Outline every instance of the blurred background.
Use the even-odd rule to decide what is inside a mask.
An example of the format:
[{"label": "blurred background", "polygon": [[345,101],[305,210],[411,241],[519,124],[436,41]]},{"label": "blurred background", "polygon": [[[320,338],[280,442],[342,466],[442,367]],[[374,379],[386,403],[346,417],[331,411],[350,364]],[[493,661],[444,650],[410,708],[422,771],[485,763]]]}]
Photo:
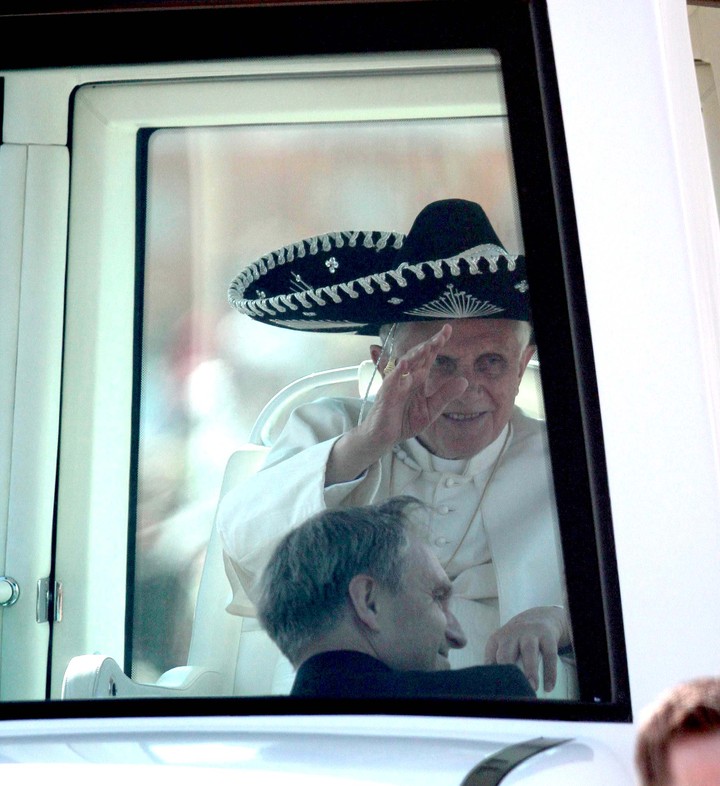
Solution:
[{"label": "blurred background", "polygon": [[[511,253],[523,251],[505,117],[156,130],[149,142],[144,289],[137,525],[132,636],[132,678],[152,682],[165,670],[186,662],[196,591],[225,465],[230,454],[247,441],[256,418],[267,401],[288,383],[316,371],[357,364],[368,358],[369,337],[312,334],[258,324],[234,311],[226,302],[227,287],[240,270],[268,252],[305,237],[338,230],[395,230],[407,233],[417,213],[431,201],[455,196],[482,203],[502,242]],[[345,395],[357,395],[357,386],[348,385]]]}]

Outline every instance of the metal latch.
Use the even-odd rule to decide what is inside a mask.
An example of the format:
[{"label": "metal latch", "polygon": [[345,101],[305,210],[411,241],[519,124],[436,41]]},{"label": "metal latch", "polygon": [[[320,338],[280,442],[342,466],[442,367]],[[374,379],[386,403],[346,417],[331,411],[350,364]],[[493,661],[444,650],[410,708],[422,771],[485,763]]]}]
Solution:
[{"label": "metal latch", "polygon": [[62,621],[63,592],[62,582],[58,581],[52,581],[48,578],[38,579],[37,586],[36,619],[38,623],[42,623],[50,621],[57,622]]},{"label": "metal latch", "polygon": [[0,576],[0,608],[5,607],[9,607],[15,604],[19,598],[20,592],[19,585],[16,580],[9,576]]}]

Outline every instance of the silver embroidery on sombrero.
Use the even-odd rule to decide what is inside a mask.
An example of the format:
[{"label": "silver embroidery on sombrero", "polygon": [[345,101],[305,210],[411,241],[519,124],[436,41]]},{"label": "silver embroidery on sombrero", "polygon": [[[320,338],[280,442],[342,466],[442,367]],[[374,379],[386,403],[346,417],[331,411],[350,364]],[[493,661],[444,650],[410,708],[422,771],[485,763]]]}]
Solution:
[{"label": "silver embroidery on sombrero", "polygon": [[[258,291],[257,297],[248,299],[243,297],[249,286],[277,267],[303,258],[308,254],[312,256],[317,254],[321,248],[326,253],[336,248],[343,248],[346,243],[351,247],[355,247],[359,240],[364,247],[381,251],[389,245],[396,250],[401,248],[405,238],[405,234],[396,232],[360,231],[353,230],[329,233],[295,242],[270,253],[264,256],[241,271],[231,284],[228,293],[228,299],[231,305],[242,313],[260,317],[270,313],[279,296],[265,299],[264,293]],[[304,309],[309,307],[303,293],[317,292],[312,297],[320,305],[325,305],[320,296],[321,289],[316,289],[294,273],[295,282],[294,291],[290,296],[296,298]],[[368,281],[349,282],[340,287],[352,298],[359,296],[352,287],[354,283],[358,283],[369,293],[374,292]],[[282,300],[280,306],[293,308],[286,300]],[[378,280],[378,284],[384,289],[385,283]]]},{"label": "silver embroidery on sombrero", "polygon": [[465,292],[457,290],[453,284],[448,284],[445,293],[440,297],[428,303],[423,307],[403,312],[409,315],[430,318],[461,318],[484,317],[503,312],[503,308],[495,306],[487,301],[481,301],[477,298]]},{"label": "silver embroidery on sombrero", "polygon": [[328,330],[335,329],[344,331],[350,328],[357,329],[365,326],[364,323],[360,323],[352,321],[342,321],[320,320],[311,321],[306,319],[298,320],[269,319],[267,322],[281,327],[288,327],[303,330],[316,330],[321,329]]},{"label": "silver embroidery on sombrero", "polygon": [[371,278],[378,284],[382,292],[389,292],[391,287],[387,280],[387,273],[381,273],[379,274],[372,274]]},{"label": "silver embroidery on sombrero", "polygon": [[350,298],[355,299],[361,296],[359,294],[356,290],[355,292],[354,286],[355,282],[351,282],[347,283],[340,283],[339,288],[347,294]]},{"label": "silver embroidery on sombrero", "polygon": [[488,265],[489,272],[494,273],[498,272],[498,263],[500,258],[503,257],[507,260],[507,269],[511,272],[516,269],[516,262],[519,256],[510,254],[503,248],[494,244],[483,244],[467,251],[448,260],[448,264],[452,261],[461,259],[465,260],[469,267],[470,273],[474,275],[479,274],[482,272],[479,268],[479,263],[484,260]]},{"label": "silver embroidery on sombrero", "polygon": [[374,290],[372,286],[370,277],[362,277],[364,278],[357,279],[357,283],[362,287],[366,294],[373,294]]},{"label": "silver embroidery on sombrero", "polygon": [[[300,303],[300,307],[306,310],[312,308],[312,307],[305,293],[297,292],[294,296]],[[290,299],[294,295],[287,295],[283,297]]]},{"label": "silver embroidery on sombrero", "polygon": [[[297,273],[293,271],[293,292],[268,298],[245,299],[241,298],[248,286],[262,277],[264,271],[271,268],[270,259],[281,265],[310,254],[317,254],[320,245],[327,251],[344,244],[346,238],[349,246],[355,246],[359,238],[365,247],[383,249],[391,238],[395,249],[401,247],[405,236],[398,233],[380,233],[377,241],[371,232],[342,232],[320,236],[293,244],[264,257],[240,273],[231,286],[228,295],[230,303],[242,313],[263,318],[285,313],[287,309],[296,310],[295,300],[303,310],[326,305],[325,296],[337,304],[342,303],[341,292],[354,299],[360,296],[354,286],[359,286],[367,295],[390,292],[393,284],[402,288],[408,285],[407,276],[413,273],[418,281],[424,280],[428,272],[437,279],[462,276],[460,262],[465,261],[470,275],[494,274],[500,271],[500,258],[505,258],[508,271],[515,271],[518,255],[512,255],[499,245],[483,244],[446,259],[425,261],[412,264],[404,262],[394,270],[372,274],[341,284],[335,284],[315,289]],[[439,318],[450,316],[459,317],[486,316],[502,312],[504,309],[447,285],[446,294],[420,308],[405,312],[409,315]],[[522,293],[527,291],[527,281],[514,285]]]},{"label": "silver embroidery on sombrero", "polygon": [[334,303],[338,304],[342,302],[342,298],[340,296],[337,292],[338,288],[338,285],[334,285],[325,288],[327,293],[333,301]]},{"label": "silver embroidery on sombrero", "polygon": [[295,292],[308,292],[313,290],[314,288],[302,279],[302,277],[297,273],[293,272],[292,275],[293,283],[290,284],[290,288]]},{"label": "silver embroidery on sombrero", "polygon": [[409,269],[411,267],[406,263],[402,263],[399,267],[394,270],[388,271],[388,275],[401,287],[405,287],[408,285],[404,275]]}]

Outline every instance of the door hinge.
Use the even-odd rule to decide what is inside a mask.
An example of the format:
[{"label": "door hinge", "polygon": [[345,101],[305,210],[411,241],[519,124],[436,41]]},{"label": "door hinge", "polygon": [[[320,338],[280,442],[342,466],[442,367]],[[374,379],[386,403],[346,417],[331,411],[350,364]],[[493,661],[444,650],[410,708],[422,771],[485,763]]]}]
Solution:
[{"label": "door hinge", "polygon": [[63,605],[63,591],[62,582],[58,581],[52,581],[48,578],[38,579],[37,586],[36,617],[37,623],[42,623],[50,621],[57,622],[62,621]]}]

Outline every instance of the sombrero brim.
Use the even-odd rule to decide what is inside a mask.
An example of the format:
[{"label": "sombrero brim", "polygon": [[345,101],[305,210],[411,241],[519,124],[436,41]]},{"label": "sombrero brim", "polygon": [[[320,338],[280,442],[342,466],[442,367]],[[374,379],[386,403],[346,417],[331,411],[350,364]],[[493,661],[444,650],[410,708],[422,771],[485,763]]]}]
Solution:
[{"label": "sombrero brim", "polygon": [[530,314],[524,256],[511,254],[499,245],[486,242],[445,259],[409,261],[400,254],[406,236],[398,232],[344,231],[315,236],[284,247],[264,256],[243,270],[230,285],[228,300],[234,308],[256,320],[281,327],[306,331],[341,332],[376,335],[381,325],[398,322],[476,318],[499,318],[529,320]]}]

